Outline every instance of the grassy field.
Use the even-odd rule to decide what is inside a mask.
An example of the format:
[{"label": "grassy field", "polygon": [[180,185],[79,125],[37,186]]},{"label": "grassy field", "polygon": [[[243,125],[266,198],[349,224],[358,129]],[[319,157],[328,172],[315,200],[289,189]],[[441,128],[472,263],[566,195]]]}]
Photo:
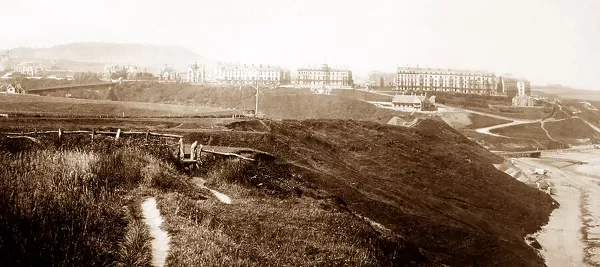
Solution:
[{"label": "grassy field", "polygon": [[481,128],[497,125],[508,123],[511,121],[496,118],[477,114],[471,113],[470,112],[469,117],[471,124],[466,125],[466,128],[472,129],[476,129]]},{"label": "grassy field", "polygon": [[598,143],[600,140],[600,133],[597,132],[579,118],[573,118],[555,122],[548,122],[544,125],[552,137],[558,140],[566,143],[575,145],[592,142],[593,143]]},{"label": "grassy field", "polygon": [[339,96],[345,98],[359,100],[370,101],[387,102],[391,102],[391,101],[393,97],[392,96],[388,96],[371,93],[363,91],[355,90],[334,90],[333,95]]},{"label": "grassy field", "polygon": [[506,127],[491,130],[490,132],[496,134],[507,136],[515,138],[527,139],[542,140],[547,140],[549,139],[545,132],[541,127],[541,123],[537,123],[523,124]]},{"label": "grassy field", "polygon": [[30,95],[14,95],[0,94],[0,113],[23,114],[49,116],[62,116],[71,117],[84,116],[101,117],[99,116],[119,117],[123,115],[130,117],[173,116],[195,116],[219,114],[229,114],[233,111],[201,106],[183,105],[175,105],[148,103],[108,101],[104,100],[87,100],[67,98],[34,96]]},{"label": "grassy field", "polygon": [[560,142],[551,140],[547,138],[538,140],[534,139],[521,139],[500,137],[479,133],[473,130],[464,130],[460,132],[470,139],[488,149],[494,151],[533,151],[537,150],[566,148],[567,144]]},{"label": "grassy field", "polygon": [[[301,119],[316,118],[339,119],[351,119],[377,121],[385,123],[395,115],[406,115],[403,113],[379,108],[363,101],[390,101],[391,97],[384,96],[353,90],[335,90],[332,95],[314,95],[307,89],[274,89],[264,88],[259,98],[259,112],[266,114],[271,119]],[[250,87],[201,86],[185,84],[165,84],[149,82],[147,83],[125,83],[114,88],[110,96],[115,100],[139,102],[194,105],[218,108],[234,108],[240,110],[255,109],[255,90]],[[109,99],[107,91],[78,90],[68,91],[74,98],[93,99]],[[63,96],[68,92],[49,92],[48,94],[55,96]]]},{"label": "grassy field", "polygon": [[[165,221],[163,227],[170,233],[172,244],[167,261],[168,266],[263,266],[267,265],[288,266],[309,265],[396,266],[408,264],[415,266],[428,266],[427,261],[414,246],[378,230],[346,209],[338,199],[317,189],[304,186],[305,171],[288,164],[269,161],[255,163],[224,159],[205,161],[201,171],[185,172],[172,158],[170,148],[151,146],[151,150],[137,149],[138,140],[125,138],[115,143],[112,138],[98,139],[93,144],[88,138],[66,137],[60,143],[53,137],[40,137],[41,145],[34,145],[25,140],[0,139],[0,196],[4,199],[0,206],[0,254],[6,266],[148,266],[151,258],[149,234],[141,218],[140,204],[142,199],[151,196],[156,197]],[[207,190],[197,186],[196,179],[204,179],[207,185],[231,196],[234,200],[233,205],[224,205],[212,198]]]},{"label": "grassy field", "polygon": [[125,141],[117,142],[99,139],[93,144],[85,144],[76,138],[64,138],[61,144],[48,137],[40,139],[42,145],[32,145],[29,141],[0,139],[0,196],[3,200],[0,206],[0,255],[5,266],[147,266],[150,258],[147,232],[140,220],[139,203],[141,195],[157,190],[152,188],[154,178],[143,171],[150,166],[168,166],[151,154],[163,155],[162,150],[138,150]]},{"label": "grassy field", "polygon": [[482,115],[477,114],[473,113],[461,112],[455,112],[451,113],[443,113],[438,116],[451,126],[457,129],[475,129],[507,123],[511,122],[510,121]]},{"label": "grassy field", "polygon": [[387,238],[367,223],[348,212],[333,199],[304,186],[302,180],[297,178],[303,171],[290,165],[273,162],[261,162],[257,164],[236,160],[224,159],[208,163],[202,172],[194,174],[205,178],[208,186],[226,194],[234,199],[233,205],[224,205],[212,199],[200,202],[192,201],[175,192],[163,195],[158,203],[166,218],[166,230],[172,233],[173,249],[167,261],[170,266],[261,266],[338,265],[361,266],[396,266],[408,264],[412,261],[414,265],[424,262],[417,249]]},{"label": "grassy field", "polygon": [[515,108],[498,110],[494,110],[487,108],[467,108],[475,111],[483,112],[489,114],[497,115],[515,119],[539,120],[546,117],[551,114],[552,108],[548,106],[543,108]]},{"label": "grassy field", "polygon": [[17,132],[22,131],[27,132],[37,130],[58,130],[59,128],[63,130],[115,130],[119,128],[133,130],[148,130],[153,131],[166,129],[178,126],[180,123],[174,119],[135,119],[95,118],[69,118],[47,117],[12,117],[8,118],[0,118],[0,131],[5,132]]},{"label": "grassy field", "polygon": [[435,92],[432,94],[436,96],[436,102],[442,104],[451,106],[455,106],[465,108],[482,108],[487,109],[489,105],[510,105],[511,101],[508,97],[498,96],[488,96],[468,94],[461,94],[441,92]]},{"label": "grassy field", "polygon": [[[215,145],[250,147],[266,151],[307,171],[301,175],[304,186],[328,192],[342,199],[348,209],[379,223],[404,240],[417,246],[421,255],[433,262],[456,266],[474,265],[485,266],[543,266],[542,260],[523,241],[525,234],[533,232],[546,222],[552,206],[550,197],[497,171],[490,163],[503,161],[472,142],[445,124],[429,120],[422,122],[415,128],[410,128],[355,121],[321,120],[271,122],[269,135],[250,135],[238,132],[204,133],[190,133],[185,138]],[[239,130],[264,130],[264,125],[257,122],[241,122],[230,126]]]}]

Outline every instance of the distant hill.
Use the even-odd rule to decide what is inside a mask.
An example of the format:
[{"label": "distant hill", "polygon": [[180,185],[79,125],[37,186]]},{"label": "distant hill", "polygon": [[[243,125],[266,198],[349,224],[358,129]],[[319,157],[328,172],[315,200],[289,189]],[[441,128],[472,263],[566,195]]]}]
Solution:
[{"label": "distant hill", "polygon": [[600,90],[591,90],[577,89],[566,86],[560,85],[538,85],[536,86],[532,86],[532,92],[535,94],[545,96],[555,97],[563,99],[569,99],[592,100],[600,100]]},{"label": "distant hill", "polygon": [[15,58],[45,60],[62,60],[101,63],[132,64],[148,68],[161,68],[166,64],[182,70],[194,62],[201,64],[212,64],[212,61],[180,45],[162,45],[140,44],[109,43],[95,42],[80,42],[78,43],[72,43],[45,48],[29,48],[23,47],[10,50],[11,57]]}]

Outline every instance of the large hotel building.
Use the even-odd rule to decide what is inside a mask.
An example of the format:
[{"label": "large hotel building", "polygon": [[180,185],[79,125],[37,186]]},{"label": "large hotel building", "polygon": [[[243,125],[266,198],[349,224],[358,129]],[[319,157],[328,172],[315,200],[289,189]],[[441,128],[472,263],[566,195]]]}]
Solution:
[{"label": "large hotel building", "polygon": [[256,84],[254,83],[274,85],[289,84],[291,81],[290,71],[284,68],[265,65],[250,65],[228,64],[221,64],[213,71],[214,78],[217,82],[227,84]]},{"label": "large hotel building", "polygon": [[531,95],[530,83],[527,79],[514,77],[510,74],[497,76],[493,73],[485,71],[430,68],[408,67],[401,67],[397,68],[396,85],[397,90],[420,91],[435,91],[454,92],[472,94],[484,94],[489,95],[493,94],[506,95],[510,98],[519,95]]},{"label": "large hotel building", "polygon": [[439,91],[482,94],[488,94],[497,90],[498,78],[495,74],[484,71],[445,69],[410,67],[398,67],[396,80],[397,90],[435,91]]},{"label": "large hotel building", "polygon": [[297,71],[297,85],[301,87],[317,87],[324,86],[332,88],[351,88],[354,84],[352,75],[352,71],[347,69],[337,69],[331,68],[326,64],[322,64],[320,68],[299,68]]}]

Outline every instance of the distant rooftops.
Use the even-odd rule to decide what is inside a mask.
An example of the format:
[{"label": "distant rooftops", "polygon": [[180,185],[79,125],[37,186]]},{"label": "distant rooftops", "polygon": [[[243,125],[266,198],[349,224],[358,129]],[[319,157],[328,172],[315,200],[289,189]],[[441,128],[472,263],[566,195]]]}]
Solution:
[{"label": "distant rooftops", "polygon": [[327,65],[329,64],[323,64],[319,67],[308,67],[298,68],[298,71],[330,71],[328,72],[334,71],[347,72],[351,72],[351,70],[350,69],[338,68],[332,68]]},{"label": "distant rooftops", "polygon": [[422,102],[425,98],[424,96],[406,95],[395,95],[392,100],[392,103],[412,104],[421,104]]},{"label": "distant rooftops", "polygon": [[398,67],[398,72],[413,72],[420,73],[425,72],[432,73],[455,74],[474,74],[490,76],[494,76],[495,74],[491,72],[483,70],[473,70],[455,69],[433,68],[411,67]]},{"label": "distant rooftops", "polygon": [[268,70],[273,71],[287,71],[287,69],[279,66],[275,66],[259,64],[245,64],[223,63],[221,62],[218,64],[218,68],[224,69],[241,70],[245,70],[264,71]]},{"label": "distant rooftops", "polygon": [[502,74],[500,77],[505,80],[514,81],[520,81],[529,82],[529,80],[527,78],[523,77],[518,77],[514,76],[511,74]]}]

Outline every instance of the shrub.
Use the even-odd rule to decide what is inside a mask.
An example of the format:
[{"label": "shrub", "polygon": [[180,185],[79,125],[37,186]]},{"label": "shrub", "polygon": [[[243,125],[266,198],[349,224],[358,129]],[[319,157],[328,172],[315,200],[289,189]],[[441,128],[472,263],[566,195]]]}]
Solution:
[{"label": "shrub", "polygon": [[[0,257],[6,266],[91,266],[126,265],[136,260],[129,258],[123,258],[123,246],[131,251],[142,251],[134,247],[140,245],[139,225],[128,225],[128,220],[122,208],[125,203],[123,197],[137,187],[144,179],[142,170],[145,166],[157,163],[154,159],[133,149],[112,148],[104,152],[58,149],[34,150],[0,154],[0,235]],[[132,240],[123,240],[126,235]]]}]

